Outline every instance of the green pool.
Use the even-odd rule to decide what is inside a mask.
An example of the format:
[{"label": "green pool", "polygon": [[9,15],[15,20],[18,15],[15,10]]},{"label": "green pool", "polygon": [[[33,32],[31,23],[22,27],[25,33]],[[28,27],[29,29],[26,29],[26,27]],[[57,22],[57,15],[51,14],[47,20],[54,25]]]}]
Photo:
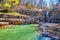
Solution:
[{"label": "green pool", "polygon": [[12,27],[6,28],[0,28],[0,40],[35,40],[35,33],[36,35],[35,25],[17,25]]}]

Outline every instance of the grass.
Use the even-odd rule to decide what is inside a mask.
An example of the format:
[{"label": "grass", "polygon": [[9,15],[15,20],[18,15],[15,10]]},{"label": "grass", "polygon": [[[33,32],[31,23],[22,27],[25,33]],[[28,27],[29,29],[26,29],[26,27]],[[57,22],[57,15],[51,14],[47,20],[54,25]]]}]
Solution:
[{"label": "grass", "polygon": [[35,35],[36,29],[35,31],[34,25],[18,25],[8,28],[0,28],[0,40],[35,40]]}]

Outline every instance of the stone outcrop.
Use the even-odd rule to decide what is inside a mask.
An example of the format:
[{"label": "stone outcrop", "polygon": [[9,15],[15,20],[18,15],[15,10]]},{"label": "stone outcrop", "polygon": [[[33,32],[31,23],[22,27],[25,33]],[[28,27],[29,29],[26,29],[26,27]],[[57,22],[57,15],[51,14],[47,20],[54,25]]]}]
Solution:
[{"label": "stone outcrop", "polygon": [[4,28],[8,27],[9,23],[7,22],[0,22],[0,27]]},{"label": "stone outcrop", "polygon": [[[14,25],[24,24],[25,22],[25,21],[31,22],[32,18],[31,20],[31,17],[24,15],[20,15],[8,14],[4,13],[6,14],[3,13],[1,14],[0,15],[1,15],[0,18],[0,22],[8,22],[10,24],[16,24]],[[27,22],[25,23],[29,24]]]},{"label": "stone outcrop", "polygon": [[42,35],[47,37],[54,38],[57,40],[60,39],[60,25],[59,24],[51,23],[41,23],[39,24],[39,28],[42,32]]}]

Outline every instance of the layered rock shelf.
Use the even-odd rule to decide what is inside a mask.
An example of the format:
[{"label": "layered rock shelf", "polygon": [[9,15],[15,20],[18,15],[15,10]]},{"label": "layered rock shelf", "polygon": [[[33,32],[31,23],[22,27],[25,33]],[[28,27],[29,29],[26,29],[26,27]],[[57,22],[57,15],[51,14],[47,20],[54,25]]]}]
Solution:
[{"label": "layered rock shelf", "polygon": [[[26,24],[32,23],[31,19],[32,20],[34,20],[30,17],[25,15],[18,14],[20,15],[9,14],[5,13],[1,13],[0,16],[0,23],[1,21],[0,25],[1,27],[4,26],[6,23],[6,26],[10,24],[11,25],[16,25],[25,24],[26,21]],[[27,21],[28,21],[28,22],[27,23]],[[2,25],[3,26],[1,26],[1,25]]]},{"label": "layered rock shelf", "polygon": [[39,28],[42,32],[42,35],[48,37],[50,37],[52,39],[60,40],[60,25],[55,23],[41,23],[39,24]]},{"label": "layered rock shelf", "polygon": [[9,26],[9,23],[7,22],[0,22],[0,27],[5,28]]}]

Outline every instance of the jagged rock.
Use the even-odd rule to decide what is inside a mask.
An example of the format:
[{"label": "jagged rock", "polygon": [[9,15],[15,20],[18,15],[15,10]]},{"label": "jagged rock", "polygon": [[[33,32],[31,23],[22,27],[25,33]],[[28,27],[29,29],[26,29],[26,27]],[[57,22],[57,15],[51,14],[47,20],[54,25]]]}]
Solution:
[{"label": "jagged rock", "polygon": [[51,38],[60,39],[60,25],[55,23],[40,23],[39,26],[40,30],[42,30],[42,35],[46,36]]}]

